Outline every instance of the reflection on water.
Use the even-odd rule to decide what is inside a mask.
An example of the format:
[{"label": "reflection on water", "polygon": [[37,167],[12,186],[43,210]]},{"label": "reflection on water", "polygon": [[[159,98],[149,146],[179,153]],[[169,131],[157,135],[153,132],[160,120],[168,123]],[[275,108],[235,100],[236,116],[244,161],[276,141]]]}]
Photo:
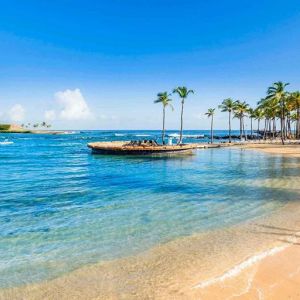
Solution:
[{"label": "reflection on water", "polygon": [[[238,150],[222,149],[200,150],[191,156],[157,157],[131,157],[91,155],[86,146],[87,141],[99,140],[99,133],[92,132],[63,136],[54,136],[14,135],[14,144],[8,148],[0,147],[0,159],[1,163],[0,182],[1,193],[0,198],[0,287],[12,286],[54,277],[88,263],[120,257],[141,252],[157,244],[166,242],[178,237],[232,225],[267,213],[279,207],[287,201],[297,200],[297,183],[300,175],[299,168],[300,160]],[[116,137],[113,132],[105,135],[106,139]]]}]

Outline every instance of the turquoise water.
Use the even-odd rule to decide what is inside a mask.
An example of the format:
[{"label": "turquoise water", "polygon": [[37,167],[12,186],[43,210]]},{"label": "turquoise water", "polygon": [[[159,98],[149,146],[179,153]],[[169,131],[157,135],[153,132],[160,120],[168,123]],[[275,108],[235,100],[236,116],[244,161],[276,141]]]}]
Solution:
[{"label": "turquoise water", "polygon": [[[0,135],[0,141],[8,138],[13,144],[0,146],[0,287],[8,287],[53,278],[87,264],[135,254],[175,238],[239,223],[267,213],[296,198],[290,189],[283,188],[295,176],[300,176],[300,169],[291,167],[292,163],[300,163],[300,160],[265,155],[247,151],[223,149],[200,150],[191,156],[167,158],[104,156],[92,155],[86,146],[87,142],[114,139],[131,139],[135,136],[157,136],[159,132],[94,132],[77,133],[68,135]],[[257,182],[267,182],[268,184],[257,184]]]}]

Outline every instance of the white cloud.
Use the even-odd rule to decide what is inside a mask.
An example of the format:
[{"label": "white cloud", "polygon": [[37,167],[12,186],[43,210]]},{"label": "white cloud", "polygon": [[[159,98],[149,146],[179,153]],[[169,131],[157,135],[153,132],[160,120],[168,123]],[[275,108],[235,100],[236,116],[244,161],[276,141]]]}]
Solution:
[{"label": "white cloud", "polygon": [[45,111],[44,116],[47,121],[54,121],[56,118],[56,112],[53,110],[47,110],[49,111]]},{"label": "white cloud", "polygon": [[[55,93],[55,98],[58,103],[62,108],[59,114],[60,118],[64,120],[85,120],[93,118],[93,115],[90,110],[86,101],[81,93],[82,92],[78,89],[72,90],[67,89],[67,90]],[[52,115],[53,117],[53,113],[51,113]]]},{"label": "white cloud", "polygon": [[17,104],[13,106],[12,106],[8,113],[9,118],[14,122],[20,122],[24,120],[25,114],[25,110],[22,105],[18,104]]}]

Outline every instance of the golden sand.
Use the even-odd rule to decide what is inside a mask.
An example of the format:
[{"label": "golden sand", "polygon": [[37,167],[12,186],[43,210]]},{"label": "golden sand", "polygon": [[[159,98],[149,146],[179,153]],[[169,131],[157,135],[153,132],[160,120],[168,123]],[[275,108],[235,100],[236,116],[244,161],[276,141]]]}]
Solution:
[{"label": "golden sand", "polygon": [[[267,218],[261,218],[243,225],[234,226],[225,230],[217,230],[210,232],[179,239],[157,247],[139,255],[84,267],[56,279],[13,289],[1,290],[0,299],[240,299],[235,297],[229,298],[240,293],[243,299],[257,299],[256,287],[265,295],[274,289],[273,285],[279,283],[278,287],[285,282],[289,282],[288,288],[293,292],[293,280],[299,283],[298,276],[300,249],[297,240],[300,229],[300,205],[296,202],[288,205]],[[281,250],[270,256],[263,254],[275,248]],[[291,264],[287,266],[282,259],[283,255]],[[249,280],[252,285],[248,292]],[[288,266],[288,273],[284,268]],[[232,277],[227,275],[233,273]],[[256,293],[254,298],[251,296]]]},{"label": "golden sand", "polygon": [[[181,238],[155,247],[138,255],[87,266],[55,279],[17,288],[0,290],[0,299],[202,299],[206,300],[231,299],[268,299],[273,300],[300,299],[300,202],[296,199],[267,217],[262,217],[253,221],[223,229]],[[291,147],[279,146],[280,151],[285,151]],[[263,149],[269,151],[274,148],[263,145]],[[300,186],[296,186],[294,190],[300,190]]]},{"label": "golden sand", "polygon": [[291,144],[287,144],[283,145],[279,144],[260,144],[250,143],[243,146],[239,146],[243,149],[257,150],[263,152],[271,154],[281,155],[293,157],[300,157],[300,144],[295,145]]}]

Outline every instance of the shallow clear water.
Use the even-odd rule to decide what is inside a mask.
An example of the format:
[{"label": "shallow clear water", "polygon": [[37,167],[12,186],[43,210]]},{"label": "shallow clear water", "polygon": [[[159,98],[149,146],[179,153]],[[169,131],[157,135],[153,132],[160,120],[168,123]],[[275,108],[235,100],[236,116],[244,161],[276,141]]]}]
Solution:
[{"label": "shallow clear water", "polygon": [[[132,139],[142,135],[159,136],[160,132],[107,132],[94,131],[77,133],[70,135],[0,135],[0,140],[7,138],[15,143],[0,146],[0,287],[13,286],[52,278],[87,264],[104,260],[108,260],[137,253],[178,237],[236,224],[270,212],[288,201],[296,200],[296,196],[290,187],[299,179],[300,172],[298,168],[293,167],[293,162],[299,165],[300,160],[266,155],[249,151],[225,149],[198,150],[195,155],[163,158],[106,156],[92,155],[86,146],[87,142],[116,139]],[[189,134],[200,134],[203,132],[193,132]]]}]

